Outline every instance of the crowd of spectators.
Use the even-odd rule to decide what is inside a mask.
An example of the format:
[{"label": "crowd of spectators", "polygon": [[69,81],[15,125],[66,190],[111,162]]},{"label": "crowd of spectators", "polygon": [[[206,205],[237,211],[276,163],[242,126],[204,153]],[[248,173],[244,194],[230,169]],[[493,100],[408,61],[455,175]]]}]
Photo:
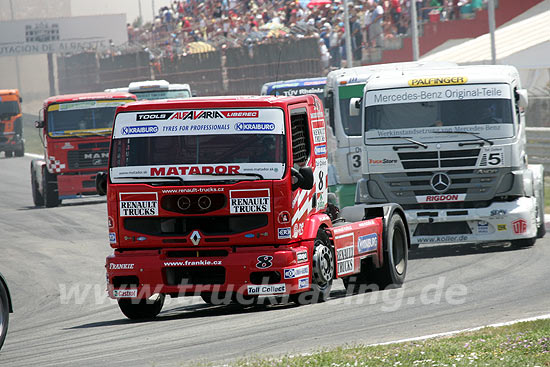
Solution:
[{"label": "crowd of spectators", "polygon": [[[142,24],[140,20],[128,25],[129,44],[149,50],[151,58],[166,57],[193,52],[197,50],[221,49],[274,41],[283,38],[318,37],[323,61],[326,67],[340,67],[346,56],[343,0],[181,0],[172,2],[170,6],[160,8],[152,23]],[[481,8],[486,0],[348,0],[352,53],[354,60],[360,60],[364,52],[383,47],[389,39],[406,36],[410,28],[410,1],[416,1],[417,13],[420,22],[453,20],[471,13]],[[194,48],[197,44],[202,46]]]}]

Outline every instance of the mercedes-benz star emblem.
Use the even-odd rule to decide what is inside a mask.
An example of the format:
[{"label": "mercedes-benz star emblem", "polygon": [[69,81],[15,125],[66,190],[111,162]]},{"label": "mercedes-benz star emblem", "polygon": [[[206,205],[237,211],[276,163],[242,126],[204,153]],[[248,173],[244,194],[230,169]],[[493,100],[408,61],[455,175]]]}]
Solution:
[{"label": "mercedes-benz star emblem", "polygon": [[449,176],[447,174],[443,173],[437,173],[432,176],[430,183],[434,191],[441,194],[442,193],[446,192],[449,188],[451,184],[451,180]]}]

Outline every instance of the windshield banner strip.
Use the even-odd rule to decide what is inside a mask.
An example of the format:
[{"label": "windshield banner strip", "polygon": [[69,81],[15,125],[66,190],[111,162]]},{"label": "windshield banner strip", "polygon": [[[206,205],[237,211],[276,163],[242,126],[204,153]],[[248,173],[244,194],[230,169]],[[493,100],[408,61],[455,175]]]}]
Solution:
[{"label": "windshield banner strip", "polygon": [[[232,176],[238,176],[240,180],[243,177],[238,175],[261,175],[265,179],[281,179],[285,171],[285,164],[281,163],[237,163],[233,164],[189,164],[175,165],[141,166],[115,167],[110,169],[110,176],[114,183],[122,181],[126,182],[131,178],[133,183],[136,178],[151,178],[180,177],[185,181],[218,180],[224,180],[231,179]],[[255,179],[251,176],[250,179]]]},{"label": "windshield banner strip", "polygon": [[239,110],[196,110],[150,111],[131,112],[119,113],[116,117],[113,138],[169,136],[179,136],[241,134],[277,134],[282,135],[284,131],[284,121],[282,109],[241,109]]},{"label": "windshield banner strip", "polygon": [[402,103],[428,102],[473,99],[511,99],[510,86],[506,84],[490,84],[488,85],[462,85],[430,87],[406,88],[368,91],[366,94],[366,106]]},{"label": "windshield banner strip", "polygon": [[[413,136],[425,143],[433,142],[476,140],[475,136],[468,135],[458,136],[452,132],[468,132],[481,135],[485,137],[503,138],[513,136],[515,127],[511,124],[502,124],[480,125],[475,125],[454,126],[446,127],[403,128],[402,129],[382,130],[370,130],[365,133],[365,144],[372,145],[395,144],[395,142],[377,142],[367,139],[380,138],[398,138],[404,136]],[[404,144],[408,144],[405,140]]]},{"label": "windshield banner strip", "polygon": [[69,102],[57,104],[53,104],[48,107],[48,111],[61,111],[78,110],[94,108],[100,108],[117,107],[123,105],[127,103],[134,102],[134,100],[95,100],[91,101]]}]

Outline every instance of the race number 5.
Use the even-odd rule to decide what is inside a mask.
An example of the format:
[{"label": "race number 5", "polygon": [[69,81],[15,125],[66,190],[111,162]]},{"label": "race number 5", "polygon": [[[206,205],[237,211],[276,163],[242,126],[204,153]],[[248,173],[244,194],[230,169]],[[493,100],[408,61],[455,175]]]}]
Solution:
[{"label": "race number 5", "polygon": [[496,152],[498,153],[490,153],[488,159],[488,164],[493,166],[497,166],[501,164],[502,162],[502,157],[500,152]]}]

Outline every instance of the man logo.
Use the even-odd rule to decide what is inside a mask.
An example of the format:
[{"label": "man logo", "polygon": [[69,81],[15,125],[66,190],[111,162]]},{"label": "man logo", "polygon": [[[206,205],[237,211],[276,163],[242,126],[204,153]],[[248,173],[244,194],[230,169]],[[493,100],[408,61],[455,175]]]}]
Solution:
[{"label": "man logo", "polygon": [[445,193],[449,188],[451,184],[451,180],[449,176],[447,174],[443,173],[437,173],[432,176],[432,177],[430,181],[431,186],[435,192],[440,193]]}]

